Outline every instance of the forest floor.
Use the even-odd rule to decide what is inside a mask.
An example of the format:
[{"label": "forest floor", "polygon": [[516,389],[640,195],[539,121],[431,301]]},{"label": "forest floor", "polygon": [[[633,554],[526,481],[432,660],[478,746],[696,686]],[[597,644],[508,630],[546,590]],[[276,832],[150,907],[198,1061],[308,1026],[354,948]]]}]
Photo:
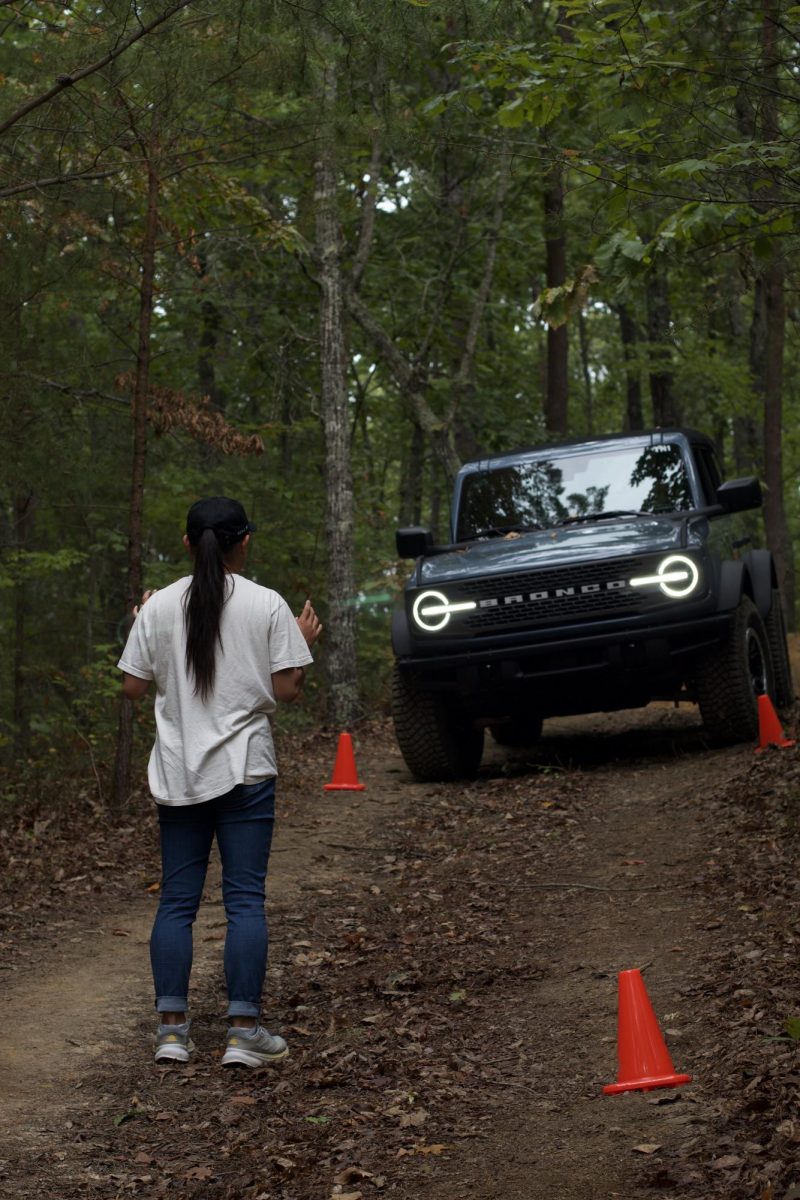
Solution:
[{"label": "forest floor", "polygon": [[[95,795],[66,792],[58,806],[31,800],[0,821],[0,1098],[0,1195],[18,1197],[201,1197],[205,1200],[375,1200],[383,1196],[442,1200],[582,1200],[668,1196],[800,1200],[800,964],[798,960],[800,749],[708,748],[695,709],[653,706],[642,712],[548,721],[542,743],[524,755],[491,748],[475,783],[433,786],[411,781],[385,723],[356,730],[356,754],[364,792],[323,792],[337,750],[335,735],[282,738],[279,820],[270,868],[271,945],[265,1023],[290,1041],[290,1059],[271,1070],[222,1069],[219,1064],[225,1026],[220,954],[225,922],[214,871],[196,931],[193,1013],[196,1052],[189,1066],[166,1068],[152,1064],[153,1011],[146,942],[158,898],[158,848],[150,803],[141,796],[121,827],[111,825]],[[617,972],[639,966],[677,1068],[695,1077],[683,1088],[606,1097],[601,1088],[616,1077]],[[797,707],[786,727],[800,735]]]}]

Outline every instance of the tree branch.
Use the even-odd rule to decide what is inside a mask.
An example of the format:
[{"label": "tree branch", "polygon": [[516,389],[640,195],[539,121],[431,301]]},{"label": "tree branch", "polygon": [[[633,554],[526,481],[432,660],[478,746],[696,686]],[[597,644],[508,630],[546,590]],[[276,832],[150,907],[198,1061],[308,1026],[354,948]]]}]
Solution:
[{"label": "tree branch", "polygon": [[8,117],[0,123],[0,135],[5,132],[30,112],[47,103],[57,95],[69,87],[100,70],[120,56],[131,46],[189,5],[192,0],[180,0],[147,25],[143,26],[96,62],[67,74],[59,75],[51,88],[28,101]]},{"label": "tree branch", "polygon": [[413,389],[414,383],[412,367],[383,326],[372,314],[358,295],[350,289],[347,298],[350,312],[354,319],[367,335],[387,365],[399,388],[404,391]]},{"label": "tree branch", "polygon": [[7,198],[28,191],[37,190],[62,183],[84,180],[96,180],[106,178],[119,173],[122,167],[100,172],[79,172],[30,181],[0,189],[0,199]]},{"label": "tree branch", "polygon": [[369,170],[369,182],[364,194],[358,242],[352,269],[352,289],[358,291],[369,256],[374,233],[377,197],[377,184],[381,161],[381,144],[379,134],[376,132],[373,138]]},{"label": "tree branch", "polygon": [[497,245],[503,221],[504,206],[509,184],[511,155],[507,145],[503,151],[499,165],[492,220],[487,235],[487,246],[483,274],[475,296],[463,349],[451,396],[451,405],[456,406],[458,397],[468,386],[476,350],[479,331],[492,283],[496,259]]},{"label": "tree branch", "polygon": [[16,377],[29,379],[44,385],[63,394],[71,396],[77,399],[89,399],[100,400],[122,406],[130,409],[130,400],[122,397],[100,391],[96,389],[80,389],[68,384],[59,382],[31,372],[20,371],[14,373]]},{"label": "tree branch", "polygon": [[461,464],[452,443],[449,420],[438,417],[426,399],[424,381],[398,348],[389,334],[352,289],[348,289],[347,301],[350,314],[370,339],[393,377],[402,401],[412,415],[414,420],[429,438],[436,454],[450,482],[454,479]]}]

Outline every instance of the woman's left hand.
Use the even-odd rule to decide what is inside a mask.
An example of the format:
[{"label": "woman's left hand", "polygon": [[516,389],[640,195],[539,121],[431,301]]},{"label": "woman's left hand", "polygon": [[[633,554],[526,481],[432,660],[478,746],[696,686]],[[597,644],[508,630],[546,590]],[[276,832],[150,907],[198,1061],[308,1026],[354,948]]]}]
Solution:
[{"label": "woman's left hand", "polygon": [[141,605],[135,606],[132,611],[134,618],[137,616],[141,609],[146,603],[155,593],[157,589],[152,589],[144,591],[142,598]]}]

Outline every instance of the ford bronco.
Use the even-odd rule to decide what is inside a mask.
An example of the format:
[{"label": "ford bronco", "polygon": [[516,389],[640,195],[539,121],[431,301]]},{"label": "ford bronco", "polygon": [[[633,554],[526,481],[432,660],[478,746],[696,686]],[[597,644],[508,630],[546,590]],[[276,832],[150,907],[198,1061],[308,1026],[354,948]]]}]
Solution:
[{"label": "ford bronco", "polygon": [[719,743],[754,739],[758,732],[758,695],[767,692],[779,708],[793,699],[785,628],[773,557],[760,543],[761,486],[754,477],[723,482],[713,441],[699,432],[678,428],[545,445],[467,462],[455,481],[449,544],[435,545],[430,531],[419,527],[397,530],[398,555],[416,560],[405,590],[393,614],[393,717],[398,743],[409,769],[420,781],[474,777],[481,761],[485,728],[503,745],[534,743],[547,716],[632,709],[656,700],[696,702],[710,739]]}]

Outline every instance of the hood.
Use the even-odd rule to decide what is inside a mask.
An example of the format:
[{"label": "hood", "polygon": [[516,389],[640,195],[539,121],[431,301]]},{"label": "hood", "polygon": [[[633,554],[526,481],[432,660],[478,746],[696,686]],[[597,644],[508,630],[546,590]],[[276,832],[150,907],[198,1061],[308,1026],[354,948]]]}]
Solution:
[{"label": "hood", "polygon": [[[416,585],[434,584],[469,575],[490,575],[542,567],[552,568],[562,563],[572,564],[616,557],[628,557],[648,553],[676,551],[681,549],[681,520],[652,515],[568,525],[546,530],[534,531],[509,539],[499,537],[470,543],[467,547],[422,559]],[[689,546],[701,544],[694,526],[689,526]]]}]

